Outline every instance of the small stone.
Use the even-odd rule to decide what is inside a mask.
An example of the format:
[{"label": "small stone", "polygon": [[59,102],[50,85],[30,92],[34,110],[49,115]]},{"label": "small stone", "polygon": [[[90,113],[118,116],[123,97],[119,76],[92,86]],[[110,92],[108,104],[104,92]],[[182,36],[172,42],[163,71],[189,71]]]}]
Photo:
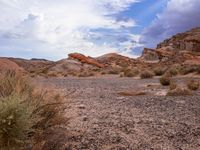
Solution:
[{"label": "small stone", "polygon": [[78,108],[81,109],[85,109],[86,108],[85,105],[79,105]]}]

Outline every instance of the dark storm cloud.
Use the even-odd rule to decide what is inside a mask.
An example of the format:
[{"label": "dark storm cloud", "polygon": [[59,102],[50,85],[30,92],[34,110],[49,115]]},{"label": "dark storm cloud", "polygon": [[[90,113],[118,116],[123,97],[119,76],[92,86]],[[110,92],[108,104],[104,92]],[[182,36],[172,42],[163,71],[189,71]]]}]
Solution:
[{"label": "dark storm cloud", "polygon": [[140,42],[145,44],[144,45],[147,47],[155,47],[157,43],[175,34],[180,32],[184,32],[192,28],[200,26],[200,0],[169,0],[169,1],[165,10],[160,14],[158,14],[157,18],[153,21],[151,25],[145,29],[142,35]]}]

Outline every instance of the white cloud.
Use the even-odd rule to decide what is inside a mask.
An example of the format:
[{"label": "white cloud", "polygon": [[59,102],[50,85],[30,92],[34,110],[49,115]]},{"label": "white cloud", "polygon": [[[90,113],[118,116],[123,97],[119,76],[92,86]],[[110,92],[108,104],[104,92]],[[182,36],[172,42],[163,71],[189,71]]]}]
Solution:
[{"label": "white cloud", "polygon": [[185,31],[195,27],[200,26],[200,1],[198,0],[168,0],[168,2],[166,8],[162,13],[157,15],[157,17],[150,26],[146,28],[142,36],[141,41],[142,42],[144,42],[147,47],[154,47],[161,41],[179,32],[185,32]]},{"label": "white cloud", "polygon": [[[130,19],[124,20],[118,20],[113,16],[128,8],[133,3],[138,1],[136,0],[75,0],[71,1],[67,0],[47,0],[43,1],[39,0],[0,0],[0,42],[0,55],[5,53],[5,49],[7,55],[18,51],[20,54],[22,49],[25,56],[36,57],[42,57],[57,59],[66,57],[66,54],[75,51],[94,56],[100,55],[109,52],[118,51],[117,47],[109,44],[96,44],[96,42],[92,40],[94,34],[96,33],[91,30],[100,29],[104,29],[120,31],[136,25],[134,21]],[[24,52],[24,49],[27,49],[27,56]],[[9,47],[8,43],[13,46],[9,48]],[[100,36],[104,36],[100,31]],[[12,50],[14,46],[16,50]]]}]

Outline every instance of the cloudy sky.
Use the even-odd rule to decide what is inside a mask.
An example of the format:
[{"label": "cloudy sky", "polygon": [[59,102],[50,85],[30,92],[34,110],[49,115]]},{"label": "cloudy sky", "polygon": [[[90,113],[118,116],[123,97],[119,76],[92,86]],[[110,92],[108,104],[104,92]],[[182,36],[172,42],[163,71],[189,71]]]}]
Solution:
[{"label": "cloudy sky", "polygon": [[143,47],[155,47],[157,43],[170,36],[179,32],[182,32],[194,27],[200,26],[200,0],[0,0],[0,56],[30,58],[43,58],[55,60],[66,58],[68,53],[77,52],[92,56],[98,56],[106,53],[115,52],[133,57],[139,56]]}]

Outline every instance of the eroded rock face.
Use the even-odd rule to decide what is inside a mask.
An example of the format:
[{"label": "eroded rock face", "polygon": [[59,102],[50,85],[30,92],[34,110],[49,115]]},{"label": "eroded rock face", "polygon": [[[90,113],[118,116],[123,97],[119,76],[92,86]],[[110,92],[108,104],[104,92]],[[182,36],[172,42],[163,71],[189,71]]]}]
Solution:
[{"label": "eroded rock face", "polygon": [[94,58],[90,57],[87,57],[81,54],[77,53],[73,53],[68,55],[69,57],[69,59],[74,59],[80,61],[82,63],[84,63],[92,65],[97,67],[102,68],[104,67],[104,65],[97,62]]},{"label": "eroded rock face", "polygon": [[176,35],[175,34],[172,38],[164,40],[164,41],[157,45],[157,49],[163,48],[164,47],[171,46],[174,50],[178,51],[185,50],[189,51],[200,52],[200,27],[198,27],[184,33],[180,33]]},{"label": "eroded rock face", "polygon": [[159,56],[155,49],[152,49],[144,48],[142,55],[142,57],[141,58],[147,61],[158,61],[159,60]]},{"label": "eroded rock face", "polygon": [[199,28],[195,28],[191,30],[184,33],[180,33],[176,35],[175,34],[172,38],[164,40],[164,41],[159,44],[158,44],[156,49],[151,49],[145,48],[142,54],[141,58],[145,61],[154,61],[158,60],[164,62],[168,61],[180,63],[188,62],[198,64],[197,62],[199,62],[200,44],[200,26]]}]

